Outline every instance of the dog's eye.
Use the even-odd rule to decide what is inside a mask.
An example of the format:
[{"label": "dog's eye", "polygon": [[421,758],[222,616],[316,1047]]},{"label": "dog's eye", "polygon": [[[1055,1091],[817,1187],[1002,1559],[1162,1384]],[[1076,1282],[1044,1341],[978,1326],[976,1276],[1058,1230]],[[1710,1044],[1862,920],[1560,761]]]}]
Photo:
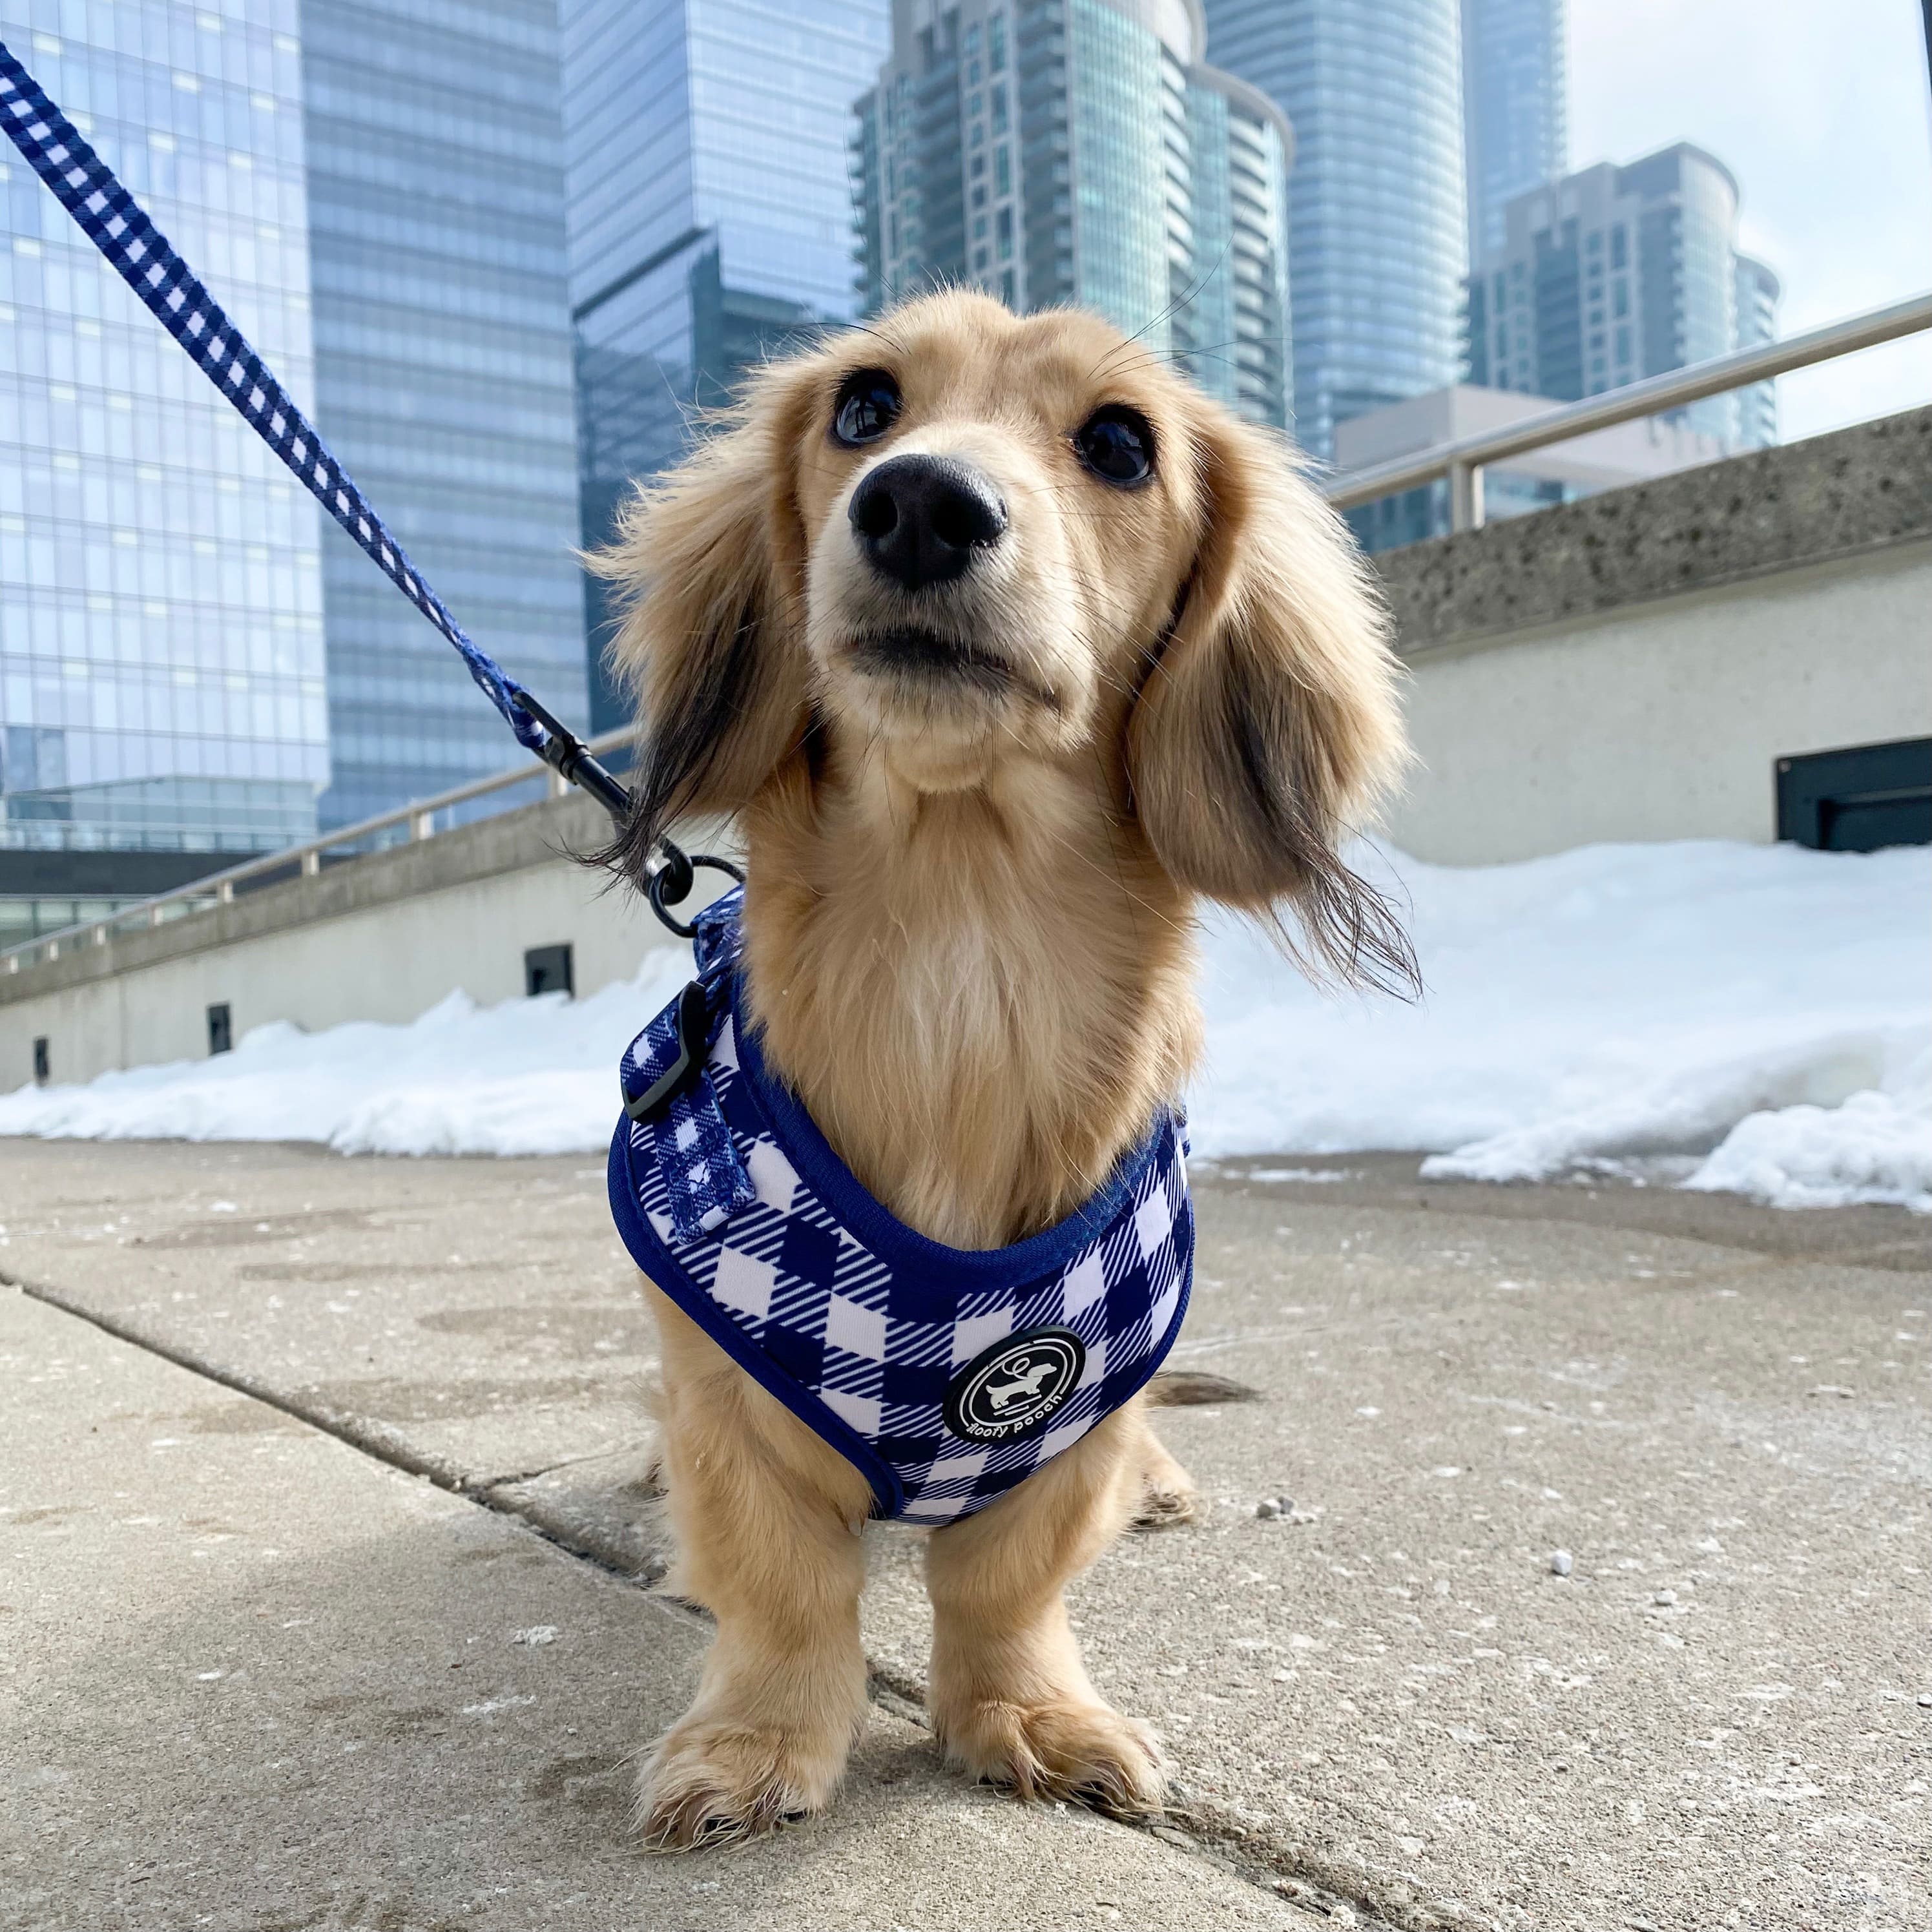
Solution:
[{"label": "dog's eye", "polygon": [[883,436],[896,418],[902,406],[901,394],[895,380],[885,371],[873,369],[859,371],[847,377],[838,393],[832,424],[833,439],[844,447],[856,447]]},{"label": "dog's eye", "polygon": [[1084,466],[1100,479],[1118,486],[1132,486],[1147,479],[1154,467],[1154,436],[1150,425],[1138,412],[1121,405],[1109,405],[1094,412],[1072,439]]}]

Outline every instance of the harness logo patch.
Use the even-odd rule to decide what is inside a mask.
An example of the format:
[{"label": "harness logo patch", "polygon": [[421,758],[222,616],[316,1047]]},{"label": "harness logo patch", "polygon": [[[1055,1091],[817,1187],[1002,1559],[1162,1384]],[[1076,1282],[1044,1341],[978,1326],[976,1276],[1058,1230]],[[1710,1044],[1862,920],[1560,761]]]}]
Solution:
[{"label": "harness logo patch", "polygon": [[1085,1347],[1077,1334],[1064,1328],[1036,1328],[1004,1338],[987,1348],[960,1370],[949,1387],[943,1408],[947,1426],[956,1435],[974,1442],[996,1443],[1016,1440],[1042,1429],[1078,1387],[1085,1363]]}]

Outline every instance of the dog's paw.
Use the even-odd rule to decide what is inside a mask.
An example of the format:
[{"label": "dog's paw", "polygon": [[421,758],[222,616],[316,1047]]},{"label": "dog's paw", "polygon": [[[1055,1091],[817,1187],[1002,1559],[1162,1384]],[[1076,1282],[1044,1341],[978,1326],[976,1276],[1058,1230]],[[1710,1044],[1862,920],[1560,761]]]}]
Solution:
[{"label": "dog's paw", "polygon": [[1137,1530],[1162,1530],[1201,1522],[1208,1515],[1210,1504],[1192,1485],[1150,1484],[1144,1489],[1130,1526]]},{"label": "dog's paw", "polygon": [[955,1713],[934,1713],[935,1726],[950,1760],[980,1780],[1000,1785],[1027,1798],[1069,1798],[1120,1816],[1145,1816],[1162,1809],[1166,1763],[1155,1735],[1148,1726],[1121,1715],[1103,1703],[1069,1700],[1028,1705],[991,1701],[978,1702]]},{"label": "dog's paw", "polygon": [[1142,1472],[1140,1499],[1132,1520],[1132,1528],[1156,1531],[1204,1520],[1211,1507],[1198,1490],[1185,1468],[1158,1443],[1150,1442]]},{"label": "dog's paw", "polygon": [[713,1718],[693,1717],[678,1725],[661,1742],[640,1778],[633,1826],[647,1850],[670,1852],[724,1844],[775,1829],[825,1806],[837,1788],[850,1744],[844,1735],[831,1742]]}]

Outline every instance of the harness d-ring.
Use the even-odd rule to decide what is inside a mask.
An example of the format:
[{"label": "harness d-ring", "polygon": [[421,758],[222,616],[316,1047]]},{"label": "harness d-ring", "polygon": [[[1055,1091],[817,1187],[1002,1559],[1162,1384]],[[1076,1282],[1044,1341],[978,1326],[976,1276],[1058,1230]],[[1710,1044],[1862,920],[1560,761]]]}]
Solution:
[{"label": "harness d-ring", "polygon": [[679,938],[689,940],[695,936],[695,924],[681,922],[668,910],[668,904],[680,904],[694,889],[695,871],[704,868],[722,873],[742,886],[746,882],[744,870],[734,862],[710,854],[687,854],[667,838],[659,842],[664,854],[664,862],[651,874],[646,890],[650,903],[658,919]]}]

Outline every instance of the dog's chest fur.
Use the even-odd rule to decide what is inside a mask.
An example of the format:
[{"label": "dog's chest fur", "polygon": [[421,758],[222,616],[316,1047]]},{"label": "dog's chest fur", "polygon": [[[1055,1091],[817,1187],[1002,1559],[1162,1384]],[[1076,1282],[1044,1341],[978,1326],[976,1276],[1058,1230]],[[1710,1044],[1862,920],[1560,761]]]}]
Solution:
[{"label": "dog's chest fur", "polygon": [[920,794],[869,764],[812,777],[796,767],[774,782],[748,814],[747,986],[768,1056],[863,1185],[902,1220],[934,1239],[964,1248],[1000,1246],[1054,1223],[1091,1196],[1184,1080],[1196,1052],[1198,1028],[1188,909],[1137,838],[1078,774],[1033,766],[958,791]]}]

